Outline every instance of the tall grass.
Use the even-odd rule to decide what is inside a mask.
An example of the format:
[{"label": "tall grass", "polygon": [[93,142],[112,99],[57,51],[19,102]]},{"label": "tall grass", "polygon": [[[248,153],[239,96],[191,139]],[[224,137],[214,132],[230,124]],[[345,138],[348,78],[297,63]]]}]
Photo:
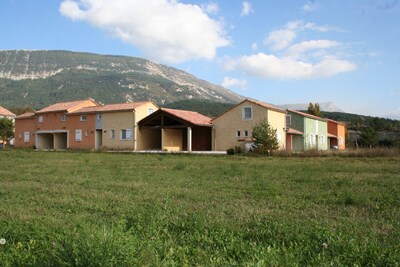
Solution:
[{"label": "tall grass", "polygon": [[396,266],[400,261],[400,169],[398,157],[372,158],[260,158],[236,156],[140,155],[75,152],[39,152],[16,150],[12,151],[0,151],[2,166],[0,170],[0,237],[7,241],[0,247],[0,263],[5,266],[168,266],[176,265],[227,266],[259,265],[310,266],[345,265]]}]

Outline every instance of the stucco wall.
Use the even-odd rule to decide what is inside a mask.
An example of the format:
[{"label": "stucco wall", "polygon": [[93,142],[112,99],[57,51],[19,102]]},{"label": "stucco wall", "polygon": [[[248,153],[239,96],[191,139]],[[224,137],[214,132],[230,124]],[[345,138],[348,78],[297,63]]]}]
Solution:
[{"label": "stucco wall", "polygon": [[162,132],[162,142],[163,150],[172,151],[182,151],[183,149],[183,130],[181,129],[163,129]]},{"label": "stucco wall", "polygon": [[[285,123],[285,114],[270,110],[257,104],[247,101],[246,101],[238,105],[219,117],[218,117],[212,121],[214,128],[214,136],[213,141],[215,141],[214,149],[218,151],[222,151],[239,146],[244,147],[245,142],[252,142],[251,138],[252,134],[252,129],[255,125],[255,124],[264,119],[267,119],[271,126],[276,129],[281,131],[281,136],[282,148],[285,148],[286,138],[285,133],[282,131]],[[252,120],[244,120],[242,112],[243,107],[252,107]],[[248,131],[248,137],[244,138],[244,131]],[[237,131],[240,131],[241,135],[240,138],[237,138]]]},{"label": "stucco wall", "polygon": [[[124,111],[122,112],[115,112],[103,113],[103,130],[102,141],[103,147],[110,149],[127,149],[134,150],[135,128],[135,117],[133,111]],[[132,129],[132,138],[129,140],[121,140],[121,129]],[[110,134],[112,128],[115,132],[115,136],[112,140]]]},{"label": "stucco wall", "polygon": [[[342,150],[346,149],[346,127],[344,125],[340,124],[338,124],[338,137],[339,149]],[[339,139],[340,141],[340,137],[343,138],[343,142],[344,143],[340,144]]]},{"label": "stucco wall", "polygon": [[[35,145],[35,122],[34,118],[31,118],[27,119],[19,119],[15,120],[15,131],[14,135],[15,137],[15,141],[14,146],[17,148],[23,148],[34,147]],[[24,138],[25,132],[29,132],[29,142],[24,142]]]},{"label": "stucco wall", "polygon": [[[305,117],[305,121],[304,142],[304,148],[307,150],[314,149],[323,150],[327,150],[328,146],[327,131],[327,122],[313,119]],[[315,139],[314,145],[311,141],[311,135],[313,135]]]},{"label": "stucco wall", "polygon": [[[86,116],[86,121],[80,121],[81,115],[71,115],[67,116],[67,121],[66,125],[69,132],[69,148],[74,149],[95,149],[96,127],[96,114],[81,114]],[[82,141],[76,141],[75,134],[77,129],[82,130]]]}]

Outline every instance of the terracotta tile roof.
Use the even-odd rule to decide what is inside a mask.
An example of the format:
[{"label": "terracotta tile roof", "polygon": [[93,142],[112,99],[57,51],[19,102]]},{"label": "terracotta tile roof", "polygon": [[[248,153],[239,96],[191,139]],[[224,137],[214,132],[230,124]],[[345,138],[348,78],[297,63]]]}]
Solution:
[{"label": "terracotta tile roof", "polygon": [[190,123],[191,124],[196,125],[207,126],[211,126],[211,118],[208,117],[197,112],[192,111],[180,110],[175,109],[161,108],[161,110],[169,114],[179,118]]},{"label": "terracotta tile roof", "polygon": [[305,117],[312,118],[310,119],[318,120],[322,121],[327,122],[327,119],[326,119],[316,116],[306,113],[295,110],[292,110],[288,109],[288,112],[296,113]]},{"label": "terracotta tile roof", "polygon": [[302,135],[303,135],[303,132],[296,130],[292,128],[288,128],[290,129],[286,132],[289,134]]},{"label": "terracotta tile roof", "polygon": [[104,105],[102,106],[86,107],[76,110],[70,113],[71,114],[94,113],[105,112],[123,111],[128,110],[133,110],[142,105],[146,103],[148,103],[151,101],[144,101],[142,102],[123,103]]},{"label": "terracotta tile roof", "polygon": [[79,106],[84,104],[89,101],[91,101],[97,105],[97,103],[92,99],[86,99],[84,100],[80,100],[76,101],[66,102],[57,103],[42,109],[35,112],[36,113],[58,112],[61,111],[71,111],[75,108],[79,108]]},{"label": "terracotta tile roof", "polygon": [[35,115],[36,114],[32,112],[28,112],[17,116],[16,117],[15,119],[22,119],[33,118]]},{"label": "terracotta tile roof", "polygon": [[15,117],[15,114],[6,109],[1,106],[0,107],[0,116],[2,116]]}]

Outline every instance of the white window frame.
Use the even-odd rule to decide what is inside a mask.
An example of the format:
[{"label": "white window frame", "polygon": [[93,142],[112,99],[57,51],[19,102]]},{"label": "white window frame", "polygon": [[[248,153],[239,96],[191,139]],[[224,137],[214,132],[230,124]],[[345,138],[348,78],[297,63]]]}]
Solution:
[{"label": "white window frame", "polygon": [[241,131],[240,130],[236,130],[236,138],[240,138],[241,136]]},{"label": "white window frame", "polygon": [[319,136],[321,137],[321,141],[322,145],[325,145],[326,144],[326,140],[324,135]]},{"label": "white window frame", "polygon": [[114,129],[110,129],[110,139],[114,140],[115,138],[115,130]]},{"label": "white window frame", "polygon": [[85,136],[88,137],[89,135],[89,131],[87,130],[85,130]]},{"label": "white window frame", "polygon": [[[126,128],[128,129],[121,129],[120,132],[120,140],[132,140],[132,129],[130,128]],[[125,138],[123,138],[123,132],[125,132]]]},{"label": "white window frame", "polygon": [[244,136],[245,138],[249,137],[249,131],[248,130],[244,130]]},{"label": "white window frame", "polygon": [[41,123],[43,123],[43,117],[41,114],[38,118],[38,122]]},{"label": "white window frame", "polygon": [[24,134],[24,142],[27,143],[30,141],[30,132],[29,131],[25,131]]},{"label": "white window frame", "polygon": [[316,143],[316,139],[315,135],[311,133],[310,136],[310,141],[311,145],[315,145]]},{"label": "white window frame", "polygon": [[80,117],[80,121],[87,121],[87,116],[85,115],[81,115]]},{"label": "white window frame", "polygon": [[[242,119],[245,120],[252,120],[253,116],[253,111],[252,106],[243,106],[242,109]],[[250,109],[250,117],[246,117],[246,113],[245,111],[246,109]]]},{"label": "white window frame", "polygon": [[344,139],[341,135],[339,138],[339,145],[343,145],[344,143]]},{"label": "white window frame", "polygon": [[67,118],[66,114],[62,114],[61,117],[61,121],[66,121],[67,119]]},{"label": "white window frame", "polygon": [[82,129],[76,129],[75,132],[75,141],[79,142],[82,141]]}]

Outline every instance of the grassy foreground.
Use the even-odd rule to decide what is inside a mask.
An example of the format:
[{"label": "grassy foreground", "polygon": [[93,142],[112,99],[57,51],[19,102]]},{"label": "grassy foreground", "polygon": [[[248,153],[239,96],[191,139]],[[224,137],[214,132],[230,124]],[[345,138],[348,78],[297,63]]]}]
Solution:
[{"label": "grassy foreground", "polygon": [[313,266],[342,265],[399,266],[400,259],[400,158],[259,158],[232,156],[144,155],[71,152],[39,152],[19,150],[4,151],[0,152],[0,239],[4,238],[6,243],[0,246],[0,266],[11,266],[180,266],[244,266]]}]

